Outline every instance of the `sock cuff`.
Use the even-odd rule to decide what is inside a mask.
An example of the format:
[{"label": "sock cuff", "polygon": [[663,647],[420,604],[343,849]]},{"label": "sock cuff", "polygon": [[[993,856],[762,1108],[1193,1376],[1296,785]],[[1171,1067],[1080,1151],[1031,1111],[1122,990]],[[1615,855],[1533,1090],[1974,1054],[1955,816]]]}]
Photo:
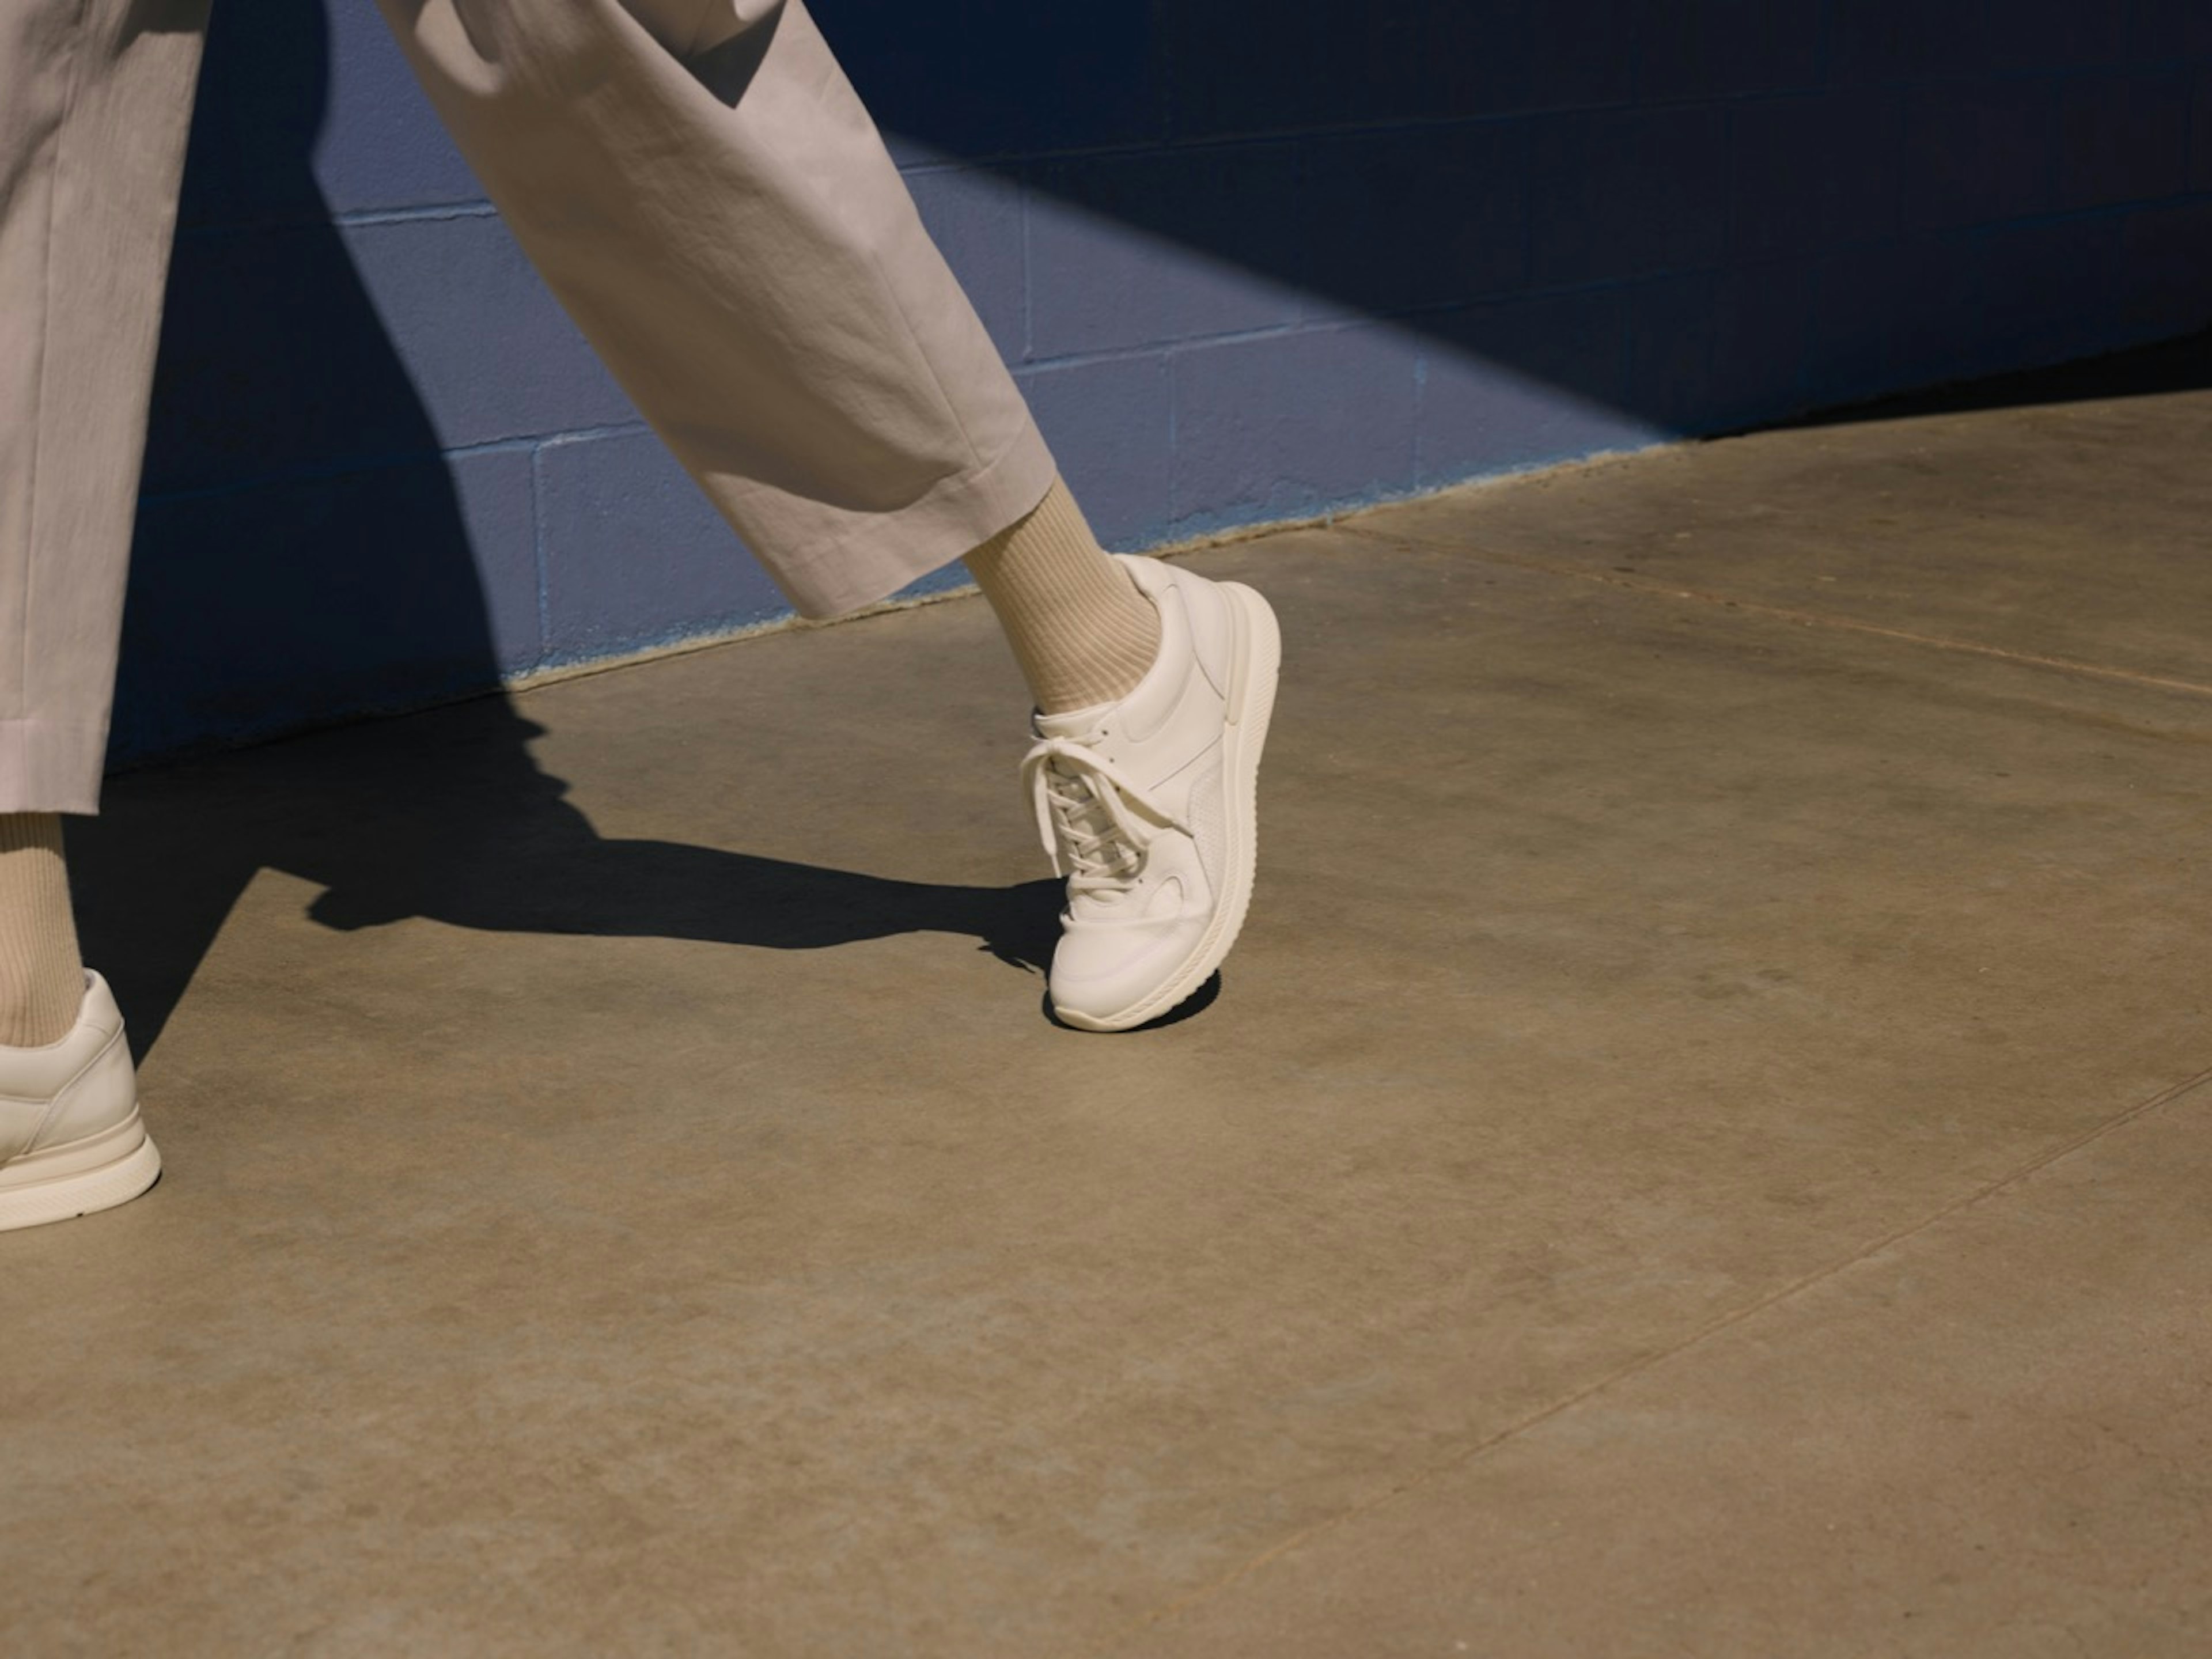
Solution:
[{"label": "sock cuff", "polygon": [[1159,629],[1153,602],[1131,581],[1124,568],[1101,549],[1072,492],[1057,475],[1043,499],[1029,514],[971,553],[968,565],[997,613],[1041,709],[1050,714],[1119,700],[1140,679],[1157,653]]}]

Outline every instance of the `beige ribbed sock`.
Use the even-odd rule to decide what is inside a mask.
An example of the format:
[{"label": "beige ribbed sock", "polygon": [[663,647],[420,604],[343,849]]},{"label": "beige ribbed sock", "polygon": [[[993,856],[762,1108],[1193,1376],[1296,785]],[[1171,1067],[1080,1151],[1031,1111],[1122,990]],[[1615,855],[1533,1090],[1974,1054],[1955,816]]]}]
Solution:
[{"label": "beige ribbed sock", "polygon": [[60,1040],[73,1028],[82,1008],[85,983],[70,902],[59,817],[53,813],[0,813],[0,1046],[40,1046]]},{"label": "beige ribbed sock", "polygon": [[1041,711],[1055,714],[1117,701],[1134,688],[1158,656],[1161,629],[1156,608],[1097,543],[1065,483],[1056,478],[1042,502],[1028,515],[972,551],[964,561],[998,617]]}]

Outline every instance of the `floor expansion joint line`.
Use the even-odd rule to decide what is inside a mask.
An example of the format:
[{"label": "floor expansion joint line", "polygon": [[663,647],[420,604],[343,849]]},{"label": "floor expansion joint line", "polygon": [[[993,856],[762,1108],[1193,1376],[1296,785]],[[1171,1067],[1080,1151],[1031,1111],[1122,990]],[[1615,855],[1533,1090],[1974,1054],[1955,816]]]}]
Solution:
[{"label": "floor expansion joint line", "polygon": [[1147,1613],[1115,1633],[1112,1648],[1094,1650],[1101,1656],[1119,1650],[1127,1639],[1229,1588],[1306,1544],[1332,1533],[1469,1464],[1490,1451],[1631,1379],[1635,1378],[1814,1286],[1882,1254],[2212,1082],[2210,1067],[2167,1087],[1917,1219],[1804,1274],[1739,1309],[1715,1316],[1673,1344],[1645,1354],[1436,1462],[1322,1520],[1306,1526],[1218,1576]]},{"label": "floor expansion joint line", "polygon": [[2141,687],[2212,697],[2212,684],[2138,672],[2076,659],[2017,651],[1971,641],[1923,634],[1820,612],[1805,611],[1715,592],[1577,568],[1423,538],[1338,525],[1336,530],[1368,540],[1460,554],[1471,559],[1664,599],[1687,600],[1795,623],[1874,636],[1948,652],[1980,656],[2014,665],[2091,677]]}]

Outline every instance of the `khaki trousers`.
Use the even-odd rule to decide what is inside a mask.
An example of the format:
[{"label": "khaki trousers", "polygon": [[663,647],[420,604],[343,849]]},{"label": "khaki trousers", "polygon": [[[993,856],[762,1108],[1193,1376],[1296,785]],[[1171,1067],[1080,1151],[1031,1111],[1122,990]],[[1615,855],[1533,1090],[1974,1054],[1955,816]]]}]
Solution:
[{"label": "khaki trousers", "polygon": [[[1030,510],[1050,488],[1054,465],[1014,384],[921,222],[876,131],[799,0],[379,0],[426,89],[514,235],[638,407],[804,615],[830,616],[870,603],[963,554]],[[207,0],[0,0],[0,811],[93,811],[97,803],[161,299]]]}]

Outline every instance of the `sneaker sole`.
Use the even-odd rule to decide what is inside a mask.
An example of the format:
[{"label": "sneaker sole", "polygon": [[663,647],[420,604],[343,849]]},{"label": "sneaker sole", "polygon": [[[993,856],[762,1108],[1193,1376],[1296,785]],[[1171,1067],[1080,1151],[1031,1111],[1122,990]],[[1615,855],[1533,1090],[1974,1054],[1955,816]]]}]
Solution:
[{"label": "sneaker sole", "polygon": [[0,1231],[61,1221],[114,1207],[140,1195],[155,1183],[162,1169],[159,1155],[135,1107],[128,1119],[101,1133],[18,1159],[0,1169]]},{"label": "sneaker sole", "polygon": [[1055,1014],[1064,1024],[1089,1031],[1120,1031],[1139,1026],[1170,1012],[1200,988],[1222,963],[1237,941],[1247,914],[1255,879],[1257,847],[1256,781],[1279,678],[1281,651],[1279,628],[1271,608],[1255,589],[1226,581],[1218,586],[1230,600],[1234,628],[1224,740],[1224,776],[1231,794],[1224,897],[1194,951],[1161,986],[1132,1006],[1103,1018],[1054,1008]]}]

